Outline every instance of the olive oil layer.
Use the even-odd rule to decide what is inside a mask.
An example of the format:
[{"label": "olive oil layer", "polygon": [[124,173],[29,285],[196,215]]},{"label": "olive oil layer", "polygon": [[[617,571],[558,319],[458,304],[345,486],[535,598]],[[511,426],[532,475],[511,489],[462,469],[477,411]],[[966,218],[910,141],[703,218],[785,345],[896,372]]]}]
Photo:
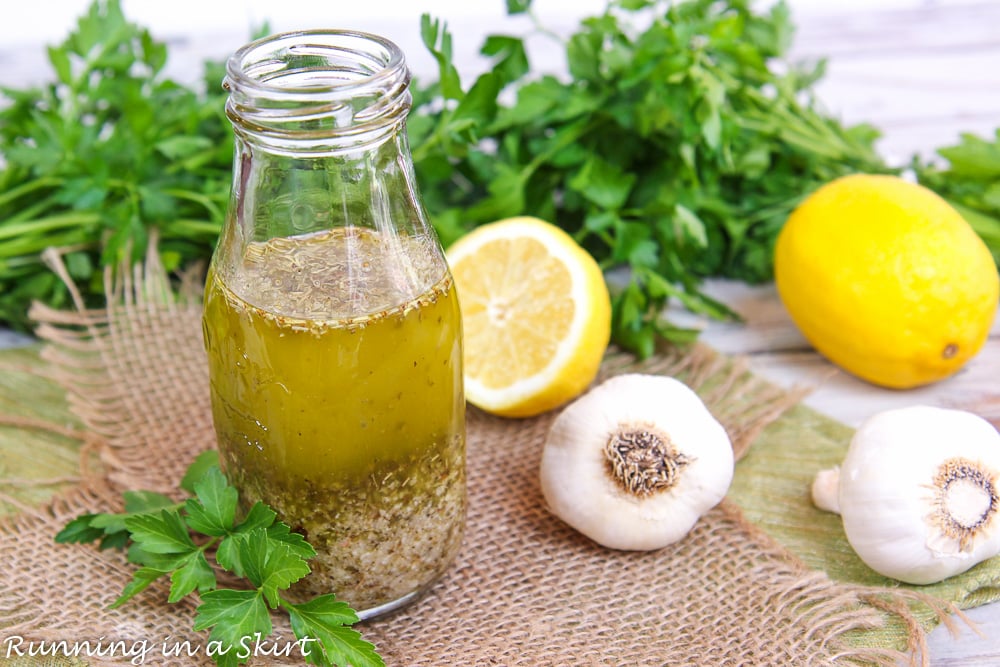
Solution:
[{"label": "olive oil layer", "polygon": [[360,611],[393,601],[436,580],[458,550],[465,513],[464,399],[461,387],[461,324],[454,287],[443,266],[416,246],[406,248],[415,259],[394,273],[379,258],[386,242],[374,231],[346,229],[298,239],[279,239],[251,245],[235,278],[227,280],[211,272],[206,290],[204,325],[209,361],[213,414],[223,463],[246,505],[262,499],[274,508],[283,520],[302,532],[318,551],[305,593],[334,593]]}]

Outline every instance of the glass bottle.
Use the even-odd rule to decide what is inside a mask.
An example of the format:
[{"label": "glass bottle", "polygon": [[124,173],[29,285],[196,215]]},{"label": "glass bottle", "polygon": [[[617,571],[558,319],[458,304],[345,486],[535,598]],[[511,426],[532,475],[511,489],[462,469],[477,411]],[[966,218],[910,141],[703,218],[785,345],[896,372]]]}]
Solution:
[{"label": "glass bottle", "polygon": [[227,220],[210,267],[205,294],[204,335],[208,354],[213,415],[223,465],[246,507],[263,500],[317,549],[310,575],[292,590],[310,595],[333,592],[367,618],[396,609],[416,597],[441,575],[458,550],[465,518],[465,428],[460,317],[453,282],[439,243],[418,196],[405,129],[410,102],[409,75],[400,49],[375,35],[343,31],[306,31],[272,36],[246,45],[229,59],[225,84],[230,93],[226,110],[236,137],[233,187]]}]

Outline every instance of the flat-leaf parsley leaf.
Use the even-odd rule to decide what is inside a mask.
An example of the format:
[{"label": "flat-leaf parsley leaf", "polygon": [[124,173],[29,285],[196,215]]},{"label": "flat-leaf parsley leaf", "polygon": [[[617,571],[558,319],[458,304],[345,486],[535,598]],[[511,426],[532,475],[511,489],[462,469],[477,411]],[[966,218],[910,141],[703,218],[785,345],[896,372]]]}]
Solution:
[{"label": "flat-leaf parsley leaf", "polygon": [[[111,608],[117,608],[148,588],[154,581],[168,575],[171,583],[168,602],[174,603],[195,592],[201,596],[193,629],[208,630],[212,656],[217,664],[229,667],[246,663],[252,653],[248,648],[272,633],[271,610],[283,609],[287,614],[305,660],[321,666],[385,667],[374,646],[350,627],[360,619],[350,606],[329,594],[296,604],[282,595],[291,585],[311,573],[307,560],[317,554],[302,535],[294,532],[268,507],[259,501],[241,518],[237,517],[238,494],[219,469],[217,453],[199,456],[191,465],[180,486],[195,496],[178,503],[159,493],[126,491],[125,513],[84,514],[70,521],[56,536],[57,543],[115,542],[114,546],[128,549],[129,561],[141,565]],[[247,580],[249,589],[217,589],[216,572],[207,558],[214,552],[216,565]]]}]

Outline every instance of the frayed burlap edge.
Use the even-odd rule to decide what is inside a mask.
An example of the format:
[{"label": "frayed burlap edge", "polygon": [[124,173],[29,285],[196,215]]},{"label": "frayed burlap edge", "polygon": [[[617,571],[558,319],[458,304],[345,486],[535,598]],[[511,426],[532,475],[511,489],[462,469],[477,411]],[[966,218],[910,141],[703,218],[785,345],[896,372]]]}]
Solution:
[{"label": "frayed burlap edge", "polygon": [[[17,575],[0,578],[0,611],[6,615],[3,631],[48,640],[94,631],[95,625],[110,637],[155,631],[198,640],[190,630],[195,602],[189,599],[171,607],[157,602],[166,598],[164,586],[154,585],[138,603],[115,613],[104,609],[133,571],[119,554],[77,545],[54,546],[50,536],[69,519],[86,511],[114,511],[120,507],[120,491],[145,488],[176,494],[177,482],[193,455],[211,444],[211,427],[200,339],[200,307],[194,278],[179,291],[172,289],[153,249],[143,265],[105,277],[109,301],[106,310],[86,310],[56,252],[46,258],[72,289],[78,308],[71,313],[36,305],[31,314],[38,324],[37,335],[47,343],[41,355],[65,390],[71,408],[85,426],[80,483],[45,506],[0,520],[5,560]],[[912,604],[927,605],[948,625],[957,608],[914,591],[870,588],[835,582],[822,573],[809,570],[771,537],[745,519],[736,504],[726,501],[706,516],[688,539],[691,543],[717,531],[732,531],[760,552],[754,575],[766,579],[771,594],[760,603],[778,617],[795,619],[818,649],[813,664],[929,664],[925,631],[910,610]],[[730,433],[739,458],[759,433],[801,397],[759,381],[744,365],[696,345],[686,351],[666,350],[653,359],[638,363],[629,355],[611,351],[602,366],[601,379],[623,372],[644,372],[678,376],[697,390]],[[905,651],[860,646],[844,640],[851,632],[881,626],[889,616],[902,619],[909,640]],[[361,627],[388,658],[403,658],[396,646],[411,640],[407,612]],[[85,578],[107,576],[105,595],[75,601],[75,613],[68,614],[52,596],[70,570]],[[137,375],[169,373],[180,368],[177,378],[161,377],[152,386],[181,386],[184,390],[165,393],[162,399],[130,391]],[[441,613],[449,608],[450,582],[423,607]],[[503,421],[472,410],[469,429],[495,427]],[[34,578],[21,576],[41,558],[55,565],[52,572]],[[101,471],[88,467],[94,451],[100,455]],[[532,430],[536,439],[548,423],[545,416]],[[480,657],[467,664],[509,664]],[[169,442],[176,433],[192,434],[185,442]],[[450,579],[460,579],[471,565],[465,564]],[[606,664],[600,656],[588,658],[594,664]],[[406,664],[425,664],[410,655]],[[94,591],[93,580],[82,589]]]}]

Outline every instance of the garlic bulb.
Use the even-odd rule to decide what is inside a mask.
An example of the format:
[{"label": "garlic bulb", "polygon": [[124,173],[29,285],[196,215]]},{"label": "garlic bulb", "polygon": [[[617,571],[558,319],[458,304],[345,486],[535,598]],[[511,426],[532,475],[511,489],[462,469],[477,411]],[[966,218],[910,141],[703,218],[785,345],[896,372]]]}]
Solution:
[{"label": "garlic bulb", "polygon": [[732,480],[734,465],[733,449],[726,431],[692,390],[675,379],[660,376],[629,374],[610,379],[567,406],[553,424],[544,447],[540,470],[541,488],[551,511],[571,526],[603,546],[625,550],[648,550],[661,548],[684,537],[702,515],[725,496]]},{"label": "garlic bulb", "polygon": [[[964,571],[1000,552],[1000,521],[997,517],[1000,500],[1000,435],[989,422],[969,412],[922,406],[884,411],[870,418],[856,431],[840,470],[837,497],[847,539],[860,558],[872,569],[888,577],[914,584],[934,583]],[[814,500],[819,507],[831,502],[823,485],[813,483]]]}]

